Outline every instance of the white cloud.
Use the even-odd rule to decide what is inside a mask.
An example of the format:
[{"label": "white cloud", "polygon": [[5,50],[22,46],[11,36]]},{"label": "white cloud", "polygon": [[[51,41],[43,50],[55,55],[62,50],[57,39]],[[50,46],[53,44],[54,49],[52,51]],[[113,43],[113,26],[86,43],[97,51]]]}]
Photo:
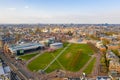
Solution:
[{"label": "white cloud", "polygon": [[30,7],[28,6],[23,7],[27,9]]},{"label": "white cloud", "polygon": [[13,11],[17,10],[15,9],[17,8],[8,8],[8,10]]}]

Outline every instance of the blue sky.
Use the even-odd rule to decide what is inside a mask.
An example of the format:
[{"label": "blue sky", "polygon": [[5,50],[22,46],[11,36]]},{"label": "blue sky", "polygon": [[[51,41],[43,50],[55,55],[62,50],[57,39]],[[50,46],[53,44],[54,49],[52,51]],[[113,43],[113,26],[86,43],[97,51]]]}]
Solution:
[{"label": "blue sky", "polygon": [[0,23],[120,23],[120,0],[0,0]]}]

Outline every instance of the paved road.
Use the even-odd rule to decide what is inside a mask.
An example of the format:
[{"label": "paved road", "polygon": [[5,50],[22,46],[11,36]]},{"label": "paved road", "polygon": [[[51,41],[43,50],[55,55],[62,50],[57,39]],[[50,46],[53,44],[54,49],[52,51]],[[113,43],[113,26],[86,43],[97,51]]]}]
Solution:
[{"label": "paved road", "polygon": [[50,63],[43,71],[47,70],[51,65],[52,64],[53,64],[60,55],[72,44],[70,43],[57,55]]},{"label": "paved road", "polygon": [[100,53],[96,53],[96,61],[93,72],[92,71],[92,76],[96,76],[99,75],[99,68],[101,55]]},{"label": "paved road", "polygon": [[17,74],[12,71],[11,70],[10,77],[11,75],[11,80],[21,80],[17,75]]},{"label": "paved road", "polygon": [[[2,53],[0,55],[1,57],[7,65],[9,65],[12,70],[22,79],[20,80],[29,80],[30,79],[30,75],[28,73],[25,75],[24,76],[20,69],[23,69],[19,66],[14,64],[16,63],[14,62],[13,64],[12,59],[11,61],[8,57],[4,57],[6,56]],[[25,74],[25,71],[24,72]]]}]

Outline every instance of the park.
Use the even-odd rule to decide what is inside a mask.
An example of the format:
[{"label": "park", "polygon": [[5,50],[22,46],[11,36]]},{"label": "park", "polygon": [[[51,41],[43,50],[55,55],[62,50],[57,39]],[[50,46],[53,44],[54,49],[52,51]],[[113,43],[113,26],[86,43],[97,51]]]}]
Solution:
[{"label": "park", "polygon": [[[40,70],[44,70],[47,73],[49,73],[56,70],[63,70],[68,71],[75,72],[79,71],[83,66],[84,68],[84,66],[90,59],[92,54],[93,56],[94,52],[91,47],[87,44],[82,44],[68,43],[64,43],[64,44],[63,48],[61,48],[51,52],[46,52],[43,54],[39,56],[28,64],[27,66],[29,70],[37,72]],[[87,69],[88,71],[90,70],[88,69]]]}]

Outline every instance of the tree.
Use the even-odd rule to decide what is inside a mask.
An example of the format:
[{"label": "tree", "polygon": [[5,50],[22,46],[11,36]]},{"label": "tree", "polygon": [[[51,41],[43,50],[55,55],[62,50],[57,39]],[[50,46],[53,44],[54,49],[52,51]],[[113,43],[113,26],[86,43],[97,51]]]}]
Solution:
[{"label": "tree", "polygon": [[120,42],[118,45],[120,49]]},{"label": "tree", "polygon": [[41,31],[39,27],[37,27],[35,33],[40,33]]},{"label": "tree", "polygon": [[16,42],[19,41],[22,36],[20,34],[16,34],[15,36],[15,40]]},{"label": "tree", "polygon": [[107,39],[102,39],[103,44],[106,45],[110,43],[111,42]]},{"label": "tree", "polygon": [[69,30],[67,34],[70,36],[72,36],[74,34],[70,31]]},{"label": "tree", "polygon": [[103,63],[105,63],[105,57],[104,56],[102,57],[101,58],[100,62]]},{"label": "tree", "polygon": [[120,54],[118,50],[112,50],[112,51],[116,56],[120,57]]},{"label": "tree", "polygon": [[89,35],[90,38],[94,40],[99,40],[99,38],[93,35]]}]

